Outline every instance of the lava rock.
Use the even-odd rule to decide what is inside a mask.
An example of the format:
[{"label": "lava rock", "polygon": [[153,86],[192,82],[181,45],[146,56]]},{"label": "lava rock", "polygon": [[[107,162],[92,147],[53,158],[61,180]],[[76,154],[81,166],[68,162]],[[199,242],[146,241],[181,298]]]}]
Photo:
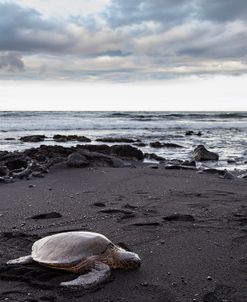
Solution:
[{"label": "lava rock", "polygon": [[229,171],[225,171],[225,174],[219,177],[221,177],[221,178],[230,180],[235,179],[235,176],[231,173]]},{"label": "lava rock", "polygon": [[160,161],[165,161],[165,158],[162,157],[157,155],[154,153],[145,153],[144,156],[146,159]]},{"label": "lava rock", "polygon": [[65,136],[67,135],[63,135],[57,134],[53,136],[53,140],[57,142],[64,142],[73,141],[86,142],[90,142],[92,141],[88,138],[84,136],[71,135]]},{"label": "lava rock", "polygon": [[6,138],[3,140],[10,141],[14,141],[15,139],[16,138],[8,137],[10,138]]},{"label": "lava rock", "polygon": [[219,155],[216,153],[209,151],[202,145],[198,145],[194,150],[193,155],[194,160],[197,161],[205,161],[212,160],[216,161],[219,160]]},{"label": "lava rock", "polygon": [[21,141],[26,142],[41,142],[45,140],[46,136],[44,135],[32,135],[30,136],[25,136],[20,138]]},{"label": "lava rock", "polygon": [[77,141],[82,142],[91,142],[91,139],[88,138],[84,136],[78,136],[77,139]]},{"label": "lava rock", "polygon": [[142,142],[139,142],[132,144],[138,147],[144,147],[148,145]]},{"label": "lava rock", "polygon": [[12,159],[14,160],[9,160],[5,162],[5,166],[11,171],[21,169],[26,169],[28,165],[27,161],[23,159]]},{"label": "lava rock", "polygon": [[186,131],[185,135],[187,136],[191,136],[194,135],[201,136],[202,134],[200,131],[198,132],[197,133],[191,130],[187,131]]},{"label": "lava rock", "polygon": [[157,148],[183,148],[183,146],[177,144],[171,143],[165,143],[155,142],[151,142],[150,145],[150,147]]},{"label": "lava rock", "polygon": [[121,157],[137,158],[135,159],[139,160],[143,160],[144,159],[144,155],[142,151],[136,148],[129,145],[115,145],[111,147],[113,153]]},{"label": "lava rock", "polygon": [[67,142],[67,136],[63,135],[60,135],[58,134],[53,136],[53,140],[57,142]]},{"label": "lava rock", "polygon": [[76,168],[80,168],[88,166],[89,164],[88,160],[82,155],[79,153],[75,152],[68,156],[67,163],[68,166],[71,167]]},{"label": "lava rock", "polygon": [[0,166],[0,177],[5,176],[7,176],[9,173],[9,169],[5,166]]}]

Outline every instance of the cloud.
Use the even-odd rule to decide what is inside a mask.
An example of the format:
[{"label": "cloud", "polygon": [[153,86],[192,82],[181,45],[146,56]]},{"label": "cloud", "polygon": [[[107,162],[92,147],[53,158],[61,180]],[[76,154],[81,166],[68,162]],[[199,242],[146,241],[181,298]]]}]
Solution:
[{"label": "cloud", "polygon": [[194,2],[197,4],[197,12],[198,16],[196,17],[217,22],[229,22],[239,20],[247,20],[247,1],[245,0],[209,0],[198,0]]},{"label": "cloud", "polygon": [[247,1],[245,0],[186,0],[139,0],[114,0],[110,2],[105,11],[105,16],[111,26],[116,27],[132,24],[136,24],[148,21],[160,23],[163,27],[167,27],[181,24],[186,21],[197,20],[204,20],[216,22],[229,22],[239,20],[247,20]]},{"label": "cloud", "polygon": [[24,69],[24,64],[22,60],[20,55],[12,53],[7,53],[5,54],[0,54],[0,70],[11,71],[9,72],[23,71]]},{"label": "cloud", "polygon": [[16,0],[12,2],[22,6],[25,5],[26,7],[33,8],[40,12],[46,16],[55,17],[53,16],[60,17],[71,15],[84,15],[95,14],[101,11],[111,0],[89,0],[85,1],[81,0],[69,0],[69,4],[67,0]]},{"label": "cloud", "polygon": [[[41,0],[18,0],[0,3],[0,78],[13,77],[20,79],[24,78],[33,79],[46,79],[96,81],[104,80],[118,82],[163,79],[192,75],[199,76],[221,74],[242,74],[247,72],[247,27],[246,12],[247,1],[221,0],[217,1],[209,0],[124,0],[98,0],[83,12],[78,7],[86,7],[87,1],[71,0],[68,13],[55,14],[55,8],[59,7],[58,0],[47,1]],[[95,12],[88,15],[90,9]],[[25,69],[24,73],[18,72]]]},{"label": "cloud", "polygon": [[164,25],[169,26],[179,24],[185,20],[190,18],[191,13],[193,5],[193,1],[187,0],[154,0],[142,0],[144,1],[136,0],[113,0],[109,5],[105,11],[105,16],[110,25],[114,27],[125,26],[125,25],[134,24],[150,21],[162,23]]},{"label": "cloud", "polygon": [[47,19],[43,18],[39,12],[33,9],[25,8],[19,6],[15,4],[5,3],[0,4],[0,51],[14,51],[55,54],[57,55],[74,53],[73,54],[89,55],[89,54],[108,51],[118,51],[121,45],[121,38],[114,32],[107,29],[103,29],[92,34],[85,26],[62,20],[58,21],[51,18]]}]

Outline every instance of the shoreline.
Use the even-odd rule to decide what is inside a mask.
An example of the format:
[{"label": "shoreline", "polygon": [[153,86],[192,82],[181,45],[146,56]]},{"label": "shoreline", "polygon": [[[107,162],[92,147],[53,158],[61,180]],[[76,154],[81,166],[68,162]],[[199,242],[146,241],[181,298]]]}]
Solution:
[{"label": "shoreline", "polygon": [[[80,168],[68,168],[62,165],[50,167],[50,172],[43,178],[38,178],[1,185],[0,234],[1,249],[0,276],[0,300],[7,298],[11,301],[74,301],[155,301],[176,302],[195,301],[199,302],[216,301],[216,296],[230,301],[245,302],[247,296],[246,235],[247,231],[246,184],[245,179],[220,179],[217,175],[199,174],[194,171],[165,169],[161,164],[156,170],[147,165],[114,168],[106,166],[99,166]],[[115,244],[122,244],[141,256],[142,265],[139,271],[114,271],[108,283],[90,291],[62,289],[58,286],[61,280],[74,279],[70,275],[43,268],[37,265],[10,267],[5,266],[6,261],[29,253],[31,243],[41,237],[54,233],[72,230],[88,230],[102,233],[111,239]],[[49,218],[48,213],[54,213]]]}]

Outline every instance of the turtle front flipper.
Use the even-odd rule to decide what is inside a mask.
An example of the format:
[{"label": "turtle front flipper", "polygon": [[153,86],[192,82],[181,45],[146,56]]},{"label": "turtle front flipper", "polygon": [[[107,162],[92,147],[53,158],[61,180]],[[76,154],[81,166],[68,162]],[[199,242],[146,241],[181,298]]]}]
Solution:
[{"label": "turtle front flipper", "polygon": [[34,261],[31,255],[27,255],[27,256],[22,257],[12,260],[7,261],[8,266],[9,265],[22,264],[30,264],[34,262]]},{"label": "turtle front flipper", "polygon": [[82,287],[86,289],[91,288],[101,283],[102,283],[108,279],[111,273],[110,267],[107,265],[101,262],[96,262],[92,269],[87,273],[83,275],[82,275],[75,279],[71,281],[65,282],[60,283],[61,286],[75,286]]}]

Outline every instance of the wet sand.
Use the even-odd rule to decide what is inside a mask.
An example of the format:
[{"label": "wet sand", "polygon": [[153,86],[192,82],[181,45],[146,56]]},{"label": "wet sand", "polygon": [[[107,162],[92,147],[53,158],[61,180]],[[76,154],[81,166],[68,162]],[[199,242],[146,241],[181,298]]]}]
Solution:
[{"label": "wet sand", "polygon": [[[217,302],[227,301],[236,302],[247,302],[247,206],[246,202],[247,192],[246,179],[220,179],[216,175],[200,174],[195,171],[166,170],[161,166],[157,169],[152,169],[147,165],[134,168],[87,168],[81,169],[53,168],[46,177],[0,185],[1,198],[0,207],[0,301],[82,301],[86,302],[107,301],[137,301],[184,302],[190,301]],[[30,253],[30,248],[33,242],[40,237],[59,232],[73,230],[87,230],[103,233],[115,243],[122,245],[139,254],[142,259],[141,269],[134,271],[113,271],[109,282],[91,290],[61,288],[58,283],[75,278],[73,274],[52,270],[36,265],[27,265],[7,266],[5,261]]]}]

